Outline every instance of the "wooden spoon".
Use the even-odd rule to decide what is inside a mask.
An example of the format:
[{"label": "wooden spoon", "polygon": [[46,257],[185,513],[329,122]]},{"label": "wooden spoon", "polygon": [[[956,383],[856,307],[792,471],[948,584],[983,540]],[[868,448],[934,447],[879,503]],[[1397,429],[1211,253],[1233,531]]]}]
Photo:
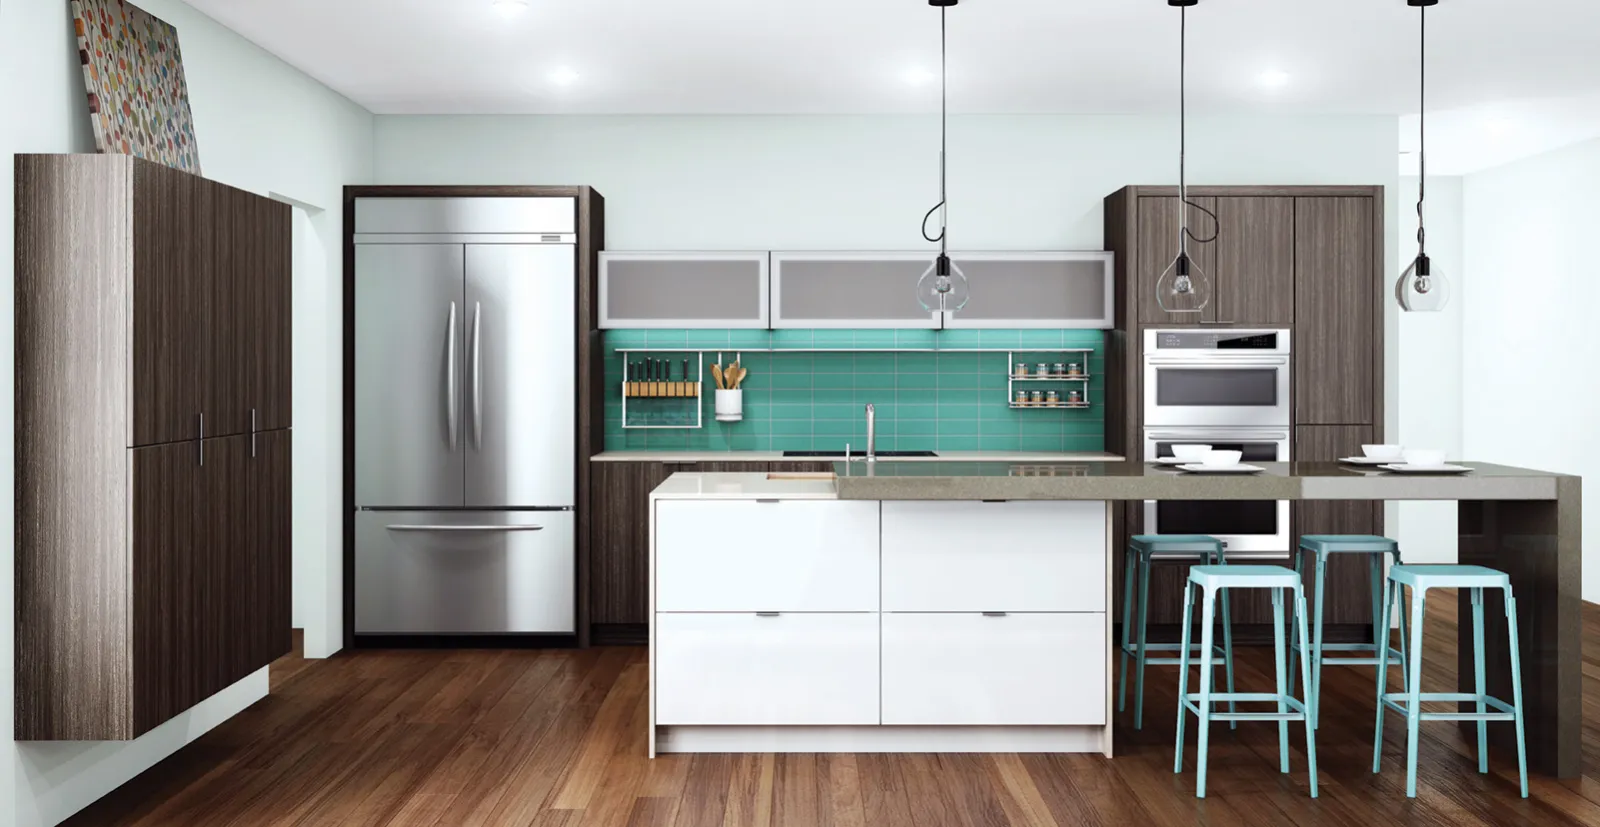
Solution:
[{"label": "wooden spoon", "polygon": [[713,364],[711,367],[712,374],[716,381],[718,390],[725,390],[723,373],[720,364]]}]

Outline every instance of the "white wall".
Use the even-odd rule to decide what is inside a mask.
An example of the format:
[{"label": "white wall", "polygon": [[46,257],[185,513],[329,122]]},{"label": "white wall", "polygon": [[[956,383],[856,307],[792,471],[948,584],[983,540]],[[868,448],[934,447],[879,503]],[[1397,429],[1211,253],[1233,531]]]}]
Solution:
[{"label": "white wall", "polygon": [[[324,241],[323,277],[341,272],[339,256],[341,185],[370,180],[371,115],[176,0],[142,0],[139,5],[178,27],[205,175],[222,182],[326,209],[309,222]],[[123,744],[20,744],[13,742],[13,582],[8,573],[0,581],[0,825],[53,825],[266,693],[264,669],[135,742]],[[84,152],[94,150],[66,0],[3,0],[0,12],[0,138],[0,266],[9,277],[13,259],[13,152]],[[311,459],[296,453],[296,541],[307,542],[302,520],[338,525],[338,421],[328,415],[339,380],[336,348],[295,364],[296,443],[321,444],[329,456]],[[0,433],[13,433],[13,293],[0,290]],[[14,502],[13,445],[8,435],[0,443],[0,572],[13,570]],[[321,291],[304,288],[297,273],[294,314],[338,320],[339,280],[328,278]],[[327,535],[325,589],[339,589],[335,527]],[[330,641],[308,636],[308,645],[326,649]],[[328,620],[338,626],[336,610]]]},{"label": "white wall", "polygon": [[1585,475],[1584,514],[1587,525],[1583,598],[1600,601],[1600,544],[1595,527],[1600,525],[1600,436],[1595,409],[1600,406],[1600,336],[1595,336],[1594,229],[1600,222],[1600,205],[1593,195],[1600,186],[1600,140],[1594,140],[1465,177],[1464,193],[1465,251],[1469,300],[1464,303],[1462,362],[1465,368],[1464,449],[1473,458]]},{"label": "white wall", "polygon": [[[1428,250],[1435,272],[1444,274],[1452,286],[1452,296],[1444,311],[1437,313],[1401,313],[1398,322],[1398,362],[1396,408],[1399,429],[1391,431],[1391,441],[1417,448],[1442,448],[1451,459],[1484,460],[1482,456],[1465,450],[1463,443],[1463,399],[1462,324],[1468,299],[1463,268],[1463,180],[1459,176],[1428,177],[1426,209]],[[1398,538],[1407,563],[1455,563],[1458,543],[1457,505],[1453,503],[1407,502],[1398,507]],[[1412,176],[1401,179],[1399,190],[1400,207],[1394,215],[1400,242],[1388,280],[1391,285],[1416,257],[1418,178]]]}]

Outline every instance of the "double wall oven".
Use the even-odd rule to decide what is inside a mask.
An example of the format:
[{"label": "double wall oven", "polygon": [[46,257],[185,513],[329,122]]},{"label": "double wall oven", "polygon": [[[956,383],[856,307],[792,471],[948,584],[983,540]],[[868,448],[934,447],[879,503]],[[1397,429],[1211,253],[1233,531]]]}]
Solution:
[{"label": "double wall oven", "polygon": [[[1291,391],[1292,337],[1289,330],[1147,330],[1144,342],[1144,456],[1147,461],[1173,456],[1173,444],[1204,443],[1218,449],[1241,451],[1243,463],[1291,461],[1292,401]],[[1289,502],[1285,501],[1165,501],[1145,503],[1143,532],[1155,534],[1207,534],[1225,541],[1230,559],[1288,559],[1290,552]]]}]

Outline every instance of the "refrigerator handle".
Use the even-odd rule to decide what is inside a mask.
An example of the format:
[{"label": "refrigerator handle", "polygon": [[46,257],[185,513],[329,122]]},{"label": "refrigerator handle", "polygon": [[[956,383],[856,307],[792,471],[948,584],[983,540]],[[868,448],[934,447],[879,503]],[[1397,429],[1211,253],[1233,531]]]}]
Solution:
[{"label": "refrigerator handle", "polygon": [[472,372],[473,444],[474,451],[481,449],[482,412],[481,321],[481,302],[475,302],[471,350]]},{"label": "refrigerator handle", "polygon": [[445,407],[446,407],[450,449],[454,451],[457,447],[458,435],[458,424],[456,390],[457,379],[455,363],[456,351],[456,328],[457,308],[456,303],[451,301],[449,311],[447,329],[447,355],[445,385]]}]

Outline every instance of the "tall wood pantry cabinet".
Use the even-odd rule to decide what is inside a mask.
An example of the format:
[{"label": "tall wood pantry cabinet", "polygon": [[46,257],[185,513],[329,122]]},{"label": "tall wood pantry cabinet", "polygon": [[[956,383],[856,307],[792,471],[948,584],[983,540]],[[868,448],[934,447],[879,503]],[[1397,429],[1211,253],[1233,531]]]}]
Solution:
[{"label": "tall wood pantry cabinet", "polygon": [[19,740],[130,740],[284,655],[290,650],[291,216],[286,205],[157,164],[120,155],[20,155],[16,156],[16,636],[15,737]]}]

